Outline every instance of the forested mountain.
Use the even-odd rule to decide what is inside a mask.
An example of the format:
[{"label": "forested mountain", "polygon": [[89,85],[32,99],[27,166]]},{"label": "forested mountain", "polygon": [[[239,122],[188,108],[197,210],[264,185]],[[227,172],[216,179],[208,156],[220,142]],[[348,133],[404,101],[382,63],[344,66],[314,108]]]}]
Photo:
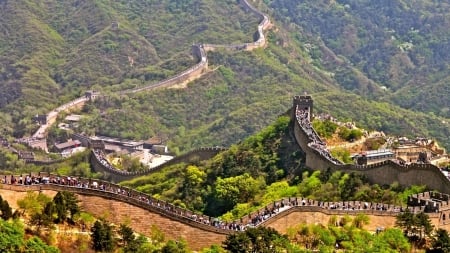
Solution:
[{"label": "forested mountain", "polygon": [[[274,10],[274,16],[286,22],[291,22],[298,26],[303,38],[317,45],[312,45],[317,64],[324,66],[335,74],[335,78],[341,86],[348,90],[367,96],[373,96],[373,91],[367,88],[368,84],[386,88],[386,93],[376,94],[380,98],[390,101],[405,108],[423,112],[431,112],[448,118],[450,114],[450,92],[448,63],[450,59],[449,23],[450,13],[450,3],[443,1],[420,0],[414,1],[392,0],[371,1],[367,0],[323,0],[313,1],[281,0],[267,1]],[[327,63],[329,52],[318,46],[322,43],[342,60],[342,64],[331,64]]]},{"label": "forested mountain", "polygon": [[[449,115],[445,108],[448,104],[448,87],[445,83],[445,26],[446,4],[424,1],[397,4],[389,2],[384,6],[394,6],[396,11],[388,15],[389,8],[378,8],[378,1],[278,1],[250,2],[269,15],[275,25],[267,34],[269,44],[266,48],[248,52],[217,51],[208,53],[210,72],[192,83],[185,89],[162,89],[120,97],[115,91],[151,83],[171,76],[193,65],[196,61],[191,54],[191,45],[198,42],[223,44],[253,41],[259,19],[232,0],[216,1],[208,0],[108,1],[104,0],[86,1],[81,0],[36,2],[26,0],[8,1],[2,0],[0,5],[0,118],[4,132],[18,137],[29,135],[35,127],[30,118],[37,113],[44,113],[90,89],[102,90],[106,97],[83,109],[88,116],[80,125],[80,131],[137,139],[143,139],[156,135],[164,136],[175,149],[186,151],[199,146],[214,145],[226,146],[239,141],[261,129],[291,106],[291,96],[307,92],[314,96],[316,111],[324,111],[354,121],[367,128],[383,130],[392,134],[434,136],[449,149]],[[437,34],[435,38],[419,28],[404,30],[422,9],[431,15],[429,19],[436,23],[431,29]],[[407,36],[417,30],[427,39],[428,45],[409,40]],[[410,18],[398,25],[396,20],[389,21],[388,16],[399,18],[397,11]],[[369,11],[376,11],[378,18],[367,18]],[[431,52],[425,56],[418,46]]]}]

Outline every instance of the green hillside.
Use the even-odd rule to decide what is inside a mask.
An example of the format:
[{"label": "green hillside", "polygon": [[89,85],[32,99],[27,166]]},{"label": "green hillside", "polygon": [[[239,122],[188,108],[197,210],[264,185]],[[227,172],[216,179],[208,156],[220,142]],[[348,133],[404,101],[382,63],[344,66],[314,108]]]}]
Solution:
[{"label": "green hillside", "polygon": [[[434,138],[450,149],[448,115],[437,110],[445,110],[446,103],[445,76],[435,83],[427,83],[427,89],[414,89],[383,77],[386,68],[376,68],[379,77],[370,76],[363,66],[377,54],[360,47],[354,53],[362,62],[352,61],[351,57],[332,47],[324,34],[321,41],[316,35],[321,34],[319,17],[328,17],[325,13],[301,22],[298,13],[284,11],[312,5],[319,11],[326,13],[327,8],[350,13],[342,4],[331,0],[329,6],[322,1],[304,3],[300,1],[269,1],[252,3],[270,16],[275,27],[267,33],[269,43],[267,47],[250,52],[235,52],[217,51],[208,53],[210,72],[182,89],[157,90],[120,97],[115,91],[155,82],[170,76],[195,64],[190,51],[193,42],[224,44],[253,41],[259,19],[246,11],[235,1],[189,0],[167,1],[46,1],[42,3],[21,0],[0,2],[0,118],[4,132],[18,137],[29,135],[35,127],[30,118],[37,113],[42,113],[93,88],[109,95],[84,108],[87,117],[80,125],[79,131],[144,140],[157,134],[168,141],[172,150],[181,152],[202,146],[229,146],[262,129],[290,107],[292,96],[307,92],[315,98],[316,111],[323,111],[351,120],[370,129],[379,129],[389,133],[413,136],[419,135]],[[435,93],[423,93],[428,89],[436,91],[435,105],[430,100]],[[341,31],[333,26],[323,30]],[[426,78],[438,75],[418,75]],[[381,86],[386,86],[389,92],[384,92]],[[412,76],[403,83],[414,80]]]},{"label": "green hillside", "polygon": [[[1,117],[8,131],[19,137],[31,131],[30,118],[37,113],[44,113],[59,104],[81,94],[89,88],[108,89],[112,86],[116,89],[143,84],[170,76],[193,65],[195,61],[190,54],[191,45],[198,42],[221,43],[251,42],[258,22],[257,17],[248,14],[234,1],[101,1],[47,1],[38,3],[34,1],[21,0],[0,2],[0,96]],[[114,30],[113,22],[118,23],[119,28]],[[133,67],[130,63],[129,57],[133,58]]]},{"label": "green hillside", "polygon": [[[385,87],[388,91],[376,95],[407,109],[423,112],[431,112],[449,118],[450,94],[448,63],[450,59],[449,27],[450,4],[440,1],[422,0],[418,1],[386,0],[375,1],[365,0],[341,0],[331,1],[327,0],[309,1],[285,0],[267,0],[268,5],[274,9],[274,17],[287,23],[293,23],[301,32],[301,39],[305,42],[304,47],[310,49],[317,65],[335,73],[335,78],[341,86],[350,91],[370,97],[374,95],[373,87]],[[335,56],[339,57],[343,61],[339,64],[329,64],[330,59]],[[325,49],[319,46],[323,42]]]}]

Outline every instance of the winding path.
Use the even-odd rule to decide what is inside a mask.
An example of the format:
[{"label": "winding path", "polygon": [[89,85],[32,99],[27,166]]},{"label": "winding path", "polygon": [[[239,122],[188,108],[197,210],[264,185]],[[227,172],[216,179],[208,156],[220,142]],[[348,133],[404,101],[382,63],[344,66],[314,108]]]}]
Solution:
[{"label": "winding path", "polygon": [[[269,17],[254,7],[246,0],[240,0],[241,5],[255,15],[257,15],[261,20],[257,27],[258,37],[254,42],[250,43],[235,44],[229,45],[199,44],[195,44],[192,46],[194,55],[199,59],[198,63],[188,69],[181,72],[174,76],[161,81],[157,83],[151,84],[145,86],[127,90],[119,91],[118,94],[128,94],[151,90],[156,88],[169,87],[190,82],[201,77],[206,71],[208,67],[208,61],[207,52],[219,49],[238,50],[243,50],[248,51],[266,46],[267,41],[263,32],[272,26]],[[40,126],[39,129],[29,138],[22,141],[31,145],[38,140],[44,140],[48,134],[48,130],[56,120],[56,119],[60,112],[68,112],[75,108],[79,108],[85,104],[88,101],[102,95],[96,92],[95,97],[90,97],[87,95],[77,98],[53,110],[47,114],[47,123]],[[41,148],[47,151],[47,147],[43,148],[41,143]]]}]

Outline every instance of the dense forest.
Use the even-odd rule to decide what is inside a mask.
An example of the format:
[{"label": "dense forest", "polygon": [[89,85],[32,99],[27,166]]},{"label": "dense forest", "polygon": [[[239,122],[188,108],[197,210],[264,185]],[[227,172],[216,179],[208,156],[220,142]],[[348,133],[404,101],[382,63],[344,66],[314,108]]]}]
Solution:
[{"label": "dense forest", "polygon": [[[309,49],[314,59],[313,63],[334,73],[336,80],[344,89],[373,98],[375,88],[382,88],[385,92],[377,96],[407,109],[432,113],[446,117],[450,117],[449,104],[450,89],[448,84],[449,40],[448,23],[450,4],[439,1],[400,1],[339,0],[335,1],[323,0],[316,1],[270,0],[265,2],[274,9],[274,17],[287,23],[293,23],[300,32],[301,40],[305,42],[303,46]],[[335,57],[342,62],[329,61]]]}]

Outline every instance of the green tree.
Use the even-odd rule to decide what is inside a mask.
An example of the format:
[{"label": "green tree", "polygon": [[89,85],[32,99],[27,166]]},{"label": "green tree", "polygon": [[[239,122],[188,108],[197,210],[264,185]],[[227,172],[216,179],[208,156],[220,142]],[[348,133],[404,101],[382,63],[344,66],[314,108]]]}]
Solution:
[{"label": "green tree", "polygon": [[65,191],[61,191],[56,194],[53,200],[54,205],[56,212],[56,218],[55,222],[60,223],[65,221],[68,220],[73,223],[73,219],[75,215],[75,214],[79,213],[80,209],[78,205],[78,201],[79,202],[74,193]]},{"label": "green tree", "polygon": [[429,236],[433,230],[433,226],[430,219],[428,215],[422,212],[415,214],[411,213],[408,209],[406,211],[397,215],[396,220],[396,226],[401,227],[406,235],[411,238],[415,238],[419,241],[423,240],[425,237]]},{"label": "green tree", "polygon": [[187,245],[185,241],[183,240],[178,241],[170,240],[161,248],[160,252],[163,253],[186,253],[190,252],[187,247]]},{"label": "green tree", "polygon": [[33,236],[25,242],[24,249],[25,247],[24,252],[43,253],[58,253],[60,252],[59,249],[53,246],[50,246],[44,243],[39,237]]},{"label": "green tree", "polygon": [[41,226],[43,226],[48,227],[52,225],[55,217],[55,207],[53,203],[54,202],[48,202],[45,206],[43,211],[39,213],[35,213],[31,216],[30,220],[30,224],[37,226],[37,230],[39,233]]},{"label": "green tree", "polygon": [[447,231],[443,229],[440,229],[436,230],[434,235],[432,238],[432,248],[428,250],[427,251],[427,252],[440,253],[446,253],[450,252],[450,237]]},{"label": "green tree", "polygon": [[354,227],[355,226],[357,228],[363,228],[363,226],[369,224],[370,220],[370,219],[367,215],[363,214],[359,214],[355,217],[354,218],[352,222]]},{"label": "green tree", "polygon": [[13,216],[12,209],[9,205],[9,204],[5,199],[4,201],[0,195],[0,218],[4,219],[2,220],[7,220],[9,219]]},{"label": "green tree", "polygon": [[120,236],[123,249],[123,252],[130,253],[138,252],[141,247],[146,241],[145,237],[136,237],[132,228],[124,224],[121,224],[118,231],[119,236]]},{"label": "green tree", "polygon": [[322,184],[320,177],[321,172],[319,171],[315,171],[309,176],[307,171],[303,173],[302,178],[302,182],[298,185],[299,191],[302,196],[307,197],[314,193],[315,191],[319,190]]},{"label": "green tree", "polygon": [[329,120],[325,120],[323,121],[314,119],[312,123],[314,129],[320,137],[329,138],[334,134],[338,126],[337,124]]},{"label": "green tree", "polygon": [[258,191],[261,185],[260,181],[251,177],[249,174],[245,173],[245,174],[234,177],[224,178],[218,178],[215,186],[215,195],[216,199],[222,202],[226,202],[229,208],[233,207],[236,203],[243,203],[248,201],[253,198]]},{"label": "green tree", "polygon": [[31,216],[37,213],[41,213],[45,206],[48,202],[51,202],[51,198],[44,194],[35,192],[29,191],[24,198],[17,201],[19,208],[23,210],[23,212]]},{"label": "green tree", "polygon": [[56,248],[51,246],[46,245],[40,238],[34,236],[27,240],[25,240],[25,232],[24,227],[21,221],[17,220],[13,220],[7,221],[0,219],[0,252],[11,253],[25,252],[42,253],[56,253],[60,251]]},{"label": "green tree", "polygon": [[25,236],[23,225],[20,221],[16,220],[12,222],[6,221],[0,219],[0,252],[18,252],[22,247],[24,243],[24,234]]},{"label": "green tree", "polygon": [[425,238],[423,237],[429,237],[431,234],[434,228],[430,219],[428,215],[423,212],[421,212],[415,215],[415,226],[416,226],[419,233],[419,239],[421,240]]},{"label": "green tree", "polygon": [[181,188],[182,198],[184,202],[198,210],[204,206],[203,199],[200,197],[201,193],[202,184],[203,184],[206,178],[206,174],[203,170],[198,167],[193,165],[189,165],[183,172],[183,183]]},{"label": "green tree", "polygon": [[414,214],[408,209],[405,210],[405,211],[401,213],[396,216],[396,223],[395,221],[396,226],[402,228],[406,236],[407,235],[408,236],[412,231],[415,224],[414,219]]},{"label": "green tree", "polygon": [[249,252],[260,253],[266,253],[279,252],[285,250],[289,247],[289,242],[286,236],[281,235],[277,231],[272,228],[262,227],[256,228],[248,228],[245,232],[241,233],[235,233],[227,236],[226,240],[223,242],[223,246],[228,252],[235,253],[245,253]]},{"label": "green tree", "polygon": [[394,228],[390,228],[376,235],[371,248],[366,252],[396,252],[405,253],[410,252],[410,245],[407,238],[403,234],[401,230]]},{"label": "green tree", "polygon": [[112,228],[105,220],[101,219],[102,220],[97,220],[93,225],[91,229],[91,236],[92,246],[94,250],[99,251],[106,252],[110,252],[114,249],[113,232]]}]

